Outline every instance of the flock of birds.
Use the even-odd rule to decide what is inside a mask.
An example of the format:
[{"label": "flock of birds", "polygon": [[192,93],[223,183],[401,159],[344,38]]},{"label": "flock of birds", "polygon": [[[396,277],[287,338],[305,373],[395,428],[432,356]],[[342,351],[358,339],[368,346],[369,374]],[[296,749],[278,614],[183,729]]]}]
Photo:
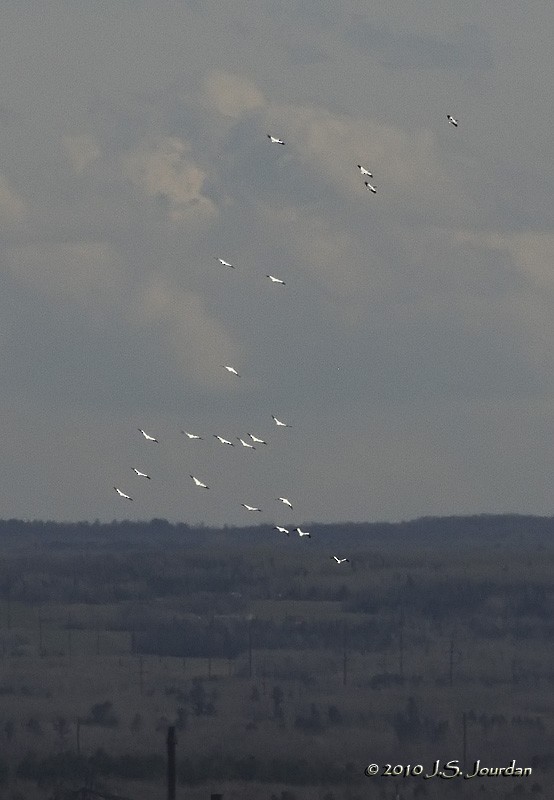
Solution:
[{"label": "flock of birds", "polygon": [[[237,437],[242,447],[255,450],[257,445],[268,445],[265,440],[251,433],[246,433],[252,442],[247,442],[241,437]],[[373,179],[373,174],[366,168],[360,164],[356,165],[364,179],[364,184],[367,190],[376,195],[377,190],[375,186],[369,182],[368,178]],[[206,490],[210,489],[207,483],[195,475],[189,474],[195,487]],[[141,428],[138,429],[146,442],[158,444],[159,440]],[[296,526],[292,532],[297,534],[299,538],[311,538],[311,533]],[[226,370],[229,374],[239,378],[241,377],[236,368],[230,365],[222,364],[221,367]],[[115,491],[119,497],[133,502],[133,497],[114,485]],[[201,435],[184,430],[180,431],[190,440],[203,440]],[[212,435],[223,445],[234,447],[235,443],[217,434]],[[241,506],[248,512],[261,512],[262,508],[242,502]],[[292,530],[282,525],[275,525],[273,529],[288,537]],[[351,562],[347,558],[331,554],[330,558],[339,565]],[[276,500],[293,511],[293,505],[287,497],[279,496]],[[277,427],[292,428],[289,424],[272,415],[272,419]],[[285,141],[268,133],[267,137],[272,144],[285,145]],[[151,476],[133,466],[133,470],[137,477],[151,480]],[[235,269],[235,265],[220,257],[214,257],[222,266]],[[265,276],[274,284],[285,285],[285,281],[269,274]],[[448,113],[447,117],[448,123],[457,128],[458,120]]]}]

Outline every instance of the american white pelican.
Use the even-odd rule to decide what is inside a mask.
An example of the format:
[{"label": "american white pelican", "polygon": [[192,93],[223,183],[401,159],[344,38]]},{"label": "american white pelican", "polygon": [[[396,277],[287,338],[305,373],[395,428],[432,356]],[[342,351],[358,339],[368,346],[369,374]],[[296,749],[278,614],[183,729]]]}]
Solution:
[{"label": "american white pelican", "polygon": [[138,475],[136,476],[143,477],[149,479],[150,479],[150,476],[147,474],[138,470],[139,469],[133,468],[133,471]]},{"label": "american white pelican", "polygon": [[285,281],[278,278],[270,274],[269,274],[265,277],[269,278],[272,283],[276,283],[278,284],[285,285]]},{"label": "american white pelican", "polygon": [[139,428],[138,430],[139,430],[147,441],[158,443],[158,440],[155,438],[146,433],[144,430]]},{"label": "american white pelican", "polygon": [[293,427],[286,423],[281,421],[273,415],[272,414],[272,418],[277,426],[286,427]]},{"label": "american white pelican", "polygon": [[285,497],[277,497],[279,498],[275,498],[280,501],[284,504],[293,509],[293,507],[290,501]]},{"label": "american white pelican", "polygon": [[218,439],[219,442],[226,445],[234,446],[234,444],[230,441],[218,435],[214,434],[213,436]]},{"label": "american white pelican", "polygon": [[268,138],[269,138],[272,143],[276,143],[282,145],[286,144],[285,143],[284,141],[277,137],[271,136],[273,135],[268,134],[267,137]]},{"label": "american white pelican", "polygon": [[311,534],[310,533],[306,531],[302,531],[300,527],[298,527],[293,530],[298,533],[299,537],[306,537],[310,538],[311,536]]},{"label": "american white pelican", "polygon": [[224,368],[230,373],[238,377],[240,377],[239,373],[237,371],[234,367],[225,365],[220,365]]},{"label": "american white pelican", "polygon": [[372,184],[367,181],[364,182],[367,190],[372,192],[375,193],[376,193],[376,186],[375,188]]},{"label": "american white pelican", "polygon": [[182,430],[181,433],[187,436],[189,439],[194,440],[200,440],[203,438],[199,435],[198,435]]},{"label": "american white pelican", "polygon": [[219,257],[215,257],[215,259],[221,263],[224,266],[232,268],[235,268],[234,265]]},{"label": "american white pelican", "polygon": [[357,164],[359,165],[357,165],[362,175],[368,176],[369,177],[373,177],[372,173],[370,172],[365,168],[361,165]]},{"label": "american white pelican", "polygon": [[277,525],[273,527],[275,528],[274,529],[289,536],[289,530],[282,526]]},{"label": "american white pelican", "polygon": [[191,474],[190,476],[194,482],[197,487],[206,488],[204,489],[209,489],[209,487],[195,476]]},{"label": "american white pelican", "polygon": [[347,558],[340,558],[335,555],[334,555],[330,557],[335,560],[337,564],[345,563],[349,563],[349,559]]},{"label": "american white pelican", "polygon": [[458,123],[457,119],[456,119],[447,113],[447,118],[449,123],[453,125],[454,127],[458,127]]},{"label": "american white pelican", "polygon": [[255,446],[244,441],[241,437],[237,437],[243,447],[251,449],[255,449]]},{"label": "american white pelican", "polygon": [[120,497],[127,499],[132,501],[134,499],[130,497],[130,496],[126,494],[118,488],[114,486],[115,491],[117,492]]},{"label": "american white pelican", "polygon": [[267,442],[265,440],[261,439],[250,433],[248,433],[253,442],[261,444],[267,445]]},{"label": "american white pelican", "polygon": [[242,506],[248,511],[254,511],[261,512],[261,509],[257,507],[254,507],[244,503],[241,503]]}]

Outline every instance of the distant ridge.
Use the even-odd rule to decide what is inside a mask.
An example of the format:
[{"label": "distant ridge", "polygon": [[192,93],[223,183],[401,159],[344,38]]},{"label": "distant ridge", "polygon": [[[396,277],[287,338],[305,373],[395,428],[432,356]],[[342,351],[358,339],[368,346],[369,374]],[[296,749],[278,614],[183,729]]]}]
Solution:
[{"label": "distant ridge", "polygon": [[[502,546],[517,547],[551,547],[554,540],[554,516],[510,514],[478,514],[472,515],[438,517],[428,516],[400,522],[354,522],[324,523],[307,520],[295,520],[296,524],[306,525],[313,534],[310,544],[314,547],[347,544],[349,548],[422,548],[450,544],[458,546],[462,543],[497,549]],[[127,549],[139,546],[158,549],[165,545],[188,544],[214,546],[214,539],[246,546],[274,540],[273,523],[253,526],[225,526],[218,528],[201,524],[171,523],[165,519],[153,519],[148,521],[72,522],[8,519],[0,521],[0,543],[24,547],[35,541],[44,547],[64,549]]]}]

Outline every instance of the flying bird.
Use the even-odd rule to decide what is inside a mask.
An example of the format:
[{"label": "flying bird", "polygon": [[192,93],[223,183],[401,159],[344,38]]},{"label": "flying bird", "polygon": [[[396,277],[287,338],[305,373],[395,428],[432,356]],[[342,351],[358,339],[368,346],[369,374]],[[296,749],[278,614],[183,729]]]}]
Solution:
[{"label": "flying bird", "polygon": [[347,558],[340,558],[335,555],[334,555],[330,557],[335,560],[337,564],[345,563],[349,563],[349,559]]},{"label": "flying bird", "polygon": [[458,122],[455,118],[448,114],[447,113],[447,118],[449,123],[455,127],[458,127]]},{"label": "flying bird", "polygon": [[267,443],[265,440],[261,439],[250,433],[248,433],[248,434],[254,443],[257,443],[267,445]]},{"label": "flying bird", "polygon": [[215,257],[215,259],[221,263],[224,266],[235,269],[234,265],[219,257]]},{"label": "flying bird", "polygon": [[155,438],[146,433],[144,430],[139,428],[138,430],[139,430],[147,441],[158,443],[158,440]]},{"label": "flying bird", "polygon": [[239,440],[243,447],[251,449],[256,449],[255,446],[250,444],[245,441],[240,437],[237,437],[238,441]]},{"label": "flying bird", "polygon": [[277,525],[273,527],[275,528],[274,529],[289,536],[289,530],[284,527]]},{"label": "flying bird", "polygon": [[209,487],[195,476],[191,474],[190,476],[194,482],[197,487],[206,488],[204,489],[209,489]]},{"label": "flying bird", "polygon": [[272,414],[272,418],[277,426],[286,427],[293,427],[286,423],[281,421],[273,415]]},{"label": "flying bird", "polygon": [[284,141],[279,138],[273,136],[269,134],[268,133],[267,138],[269,138],[272,143],[276,143],[282,145],[286,144],[285,143]]},{"label": "flying bird", "polygon": [[280,501],[284,504],[291,508],[292,511],[293,507],[290,501],[285,497],[278,497],[280,498],[275,498]]},{"label": "flying bird", "polygon": [[149,479],[150,479],[150,476],[147,474],[138,470],[139,469],[133,468],[133,471],[138,475],[136,476],[143,477]]},{"label": "flying bird", "polygon": [[357,164],[359,165],[357,165],[362,175],[368,176],[369,177],[373,177],[372,173],[370,172],[365,168],[361,165]]},{"label": "flying bird", "polygon": [[261,509],[257,507],[254,507],[244,503],[241,503],[242,506],[248,511],[254,511],[261,512]]},{"label": "flying bird", "polygon": [[265,277],[269,278],[272,283],[276,283],[278,284],[285,285],[285,281],[278,278],[270,274]]},{"label": "flying bird", "polygon": [[230,373],[236,375],[234,376],[240,377],[239,373],[237,371],[234,367],[225,365],[220,365],[224,368]]},{"label": "flying bird", "polygon": [[364,182],[367,190],[372,192],[375,193],[376,193],[376,186],[375,188],[372,184],[367,181]]},{"label": "flying bird", "polygon": [[194,440],[200,440],[203,438],[199,435],[198,435],[182,430],[181,433],[186,435],[189,439]]},{"label": "flying bird", "polygon": [[214,434],[213,436],[218,439],[219,442],[226,445],[234,446],[234,444],[230,441],[218,435]]},{"label": "flying bird", "polygon": [[133,498],[126,494],[118,488],[114,486],[115,491],[117,492],[120,497],[127,499],[131,501],[133,500]]},{"label": "flying bird", "polygon": [[299,537],[305,537],[305,536],[309,538],[311,537],[311,534],[310,533],[306,531],[302,531],[300,527],[298,527],[293,530],[298,533]]}]

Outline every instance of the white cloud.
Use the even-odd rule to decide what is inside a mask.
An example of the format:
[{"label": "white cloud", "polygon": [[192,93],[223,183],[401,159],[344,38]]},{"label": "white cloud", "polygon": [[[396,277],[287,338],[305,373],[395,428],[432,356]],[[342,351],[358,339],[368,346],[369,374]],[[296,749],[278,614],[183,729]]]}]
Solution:
[{"label": "white cloud", "polygon": [[189,154],[190,149],[188,143],[177,137],[158,136],[145,142],[137,148],[123,156],[123,169],[126,176],[132,183],[149,197],[162,199],[167,203],[169,216],[172,221],[180,221],[193,219],[195,215],[210,216],[215,213],[215,206],[209,198],[202,194],[202,190],[206,175],[194,162]]},{"label": "white cloud", "polygon": [[225,375],[220,365],[224,363],[240,364],[240,354],[238,346],[227,329],[208,313],[200,296],[193,292],[176,288],[159,276],[152,276],[142,286],[127,310],[127,319],[130,324],[143,329],[161,325],[172,357],[183,377],[184,381],[203,388],[233,390],[240,390],[239,382],[225,381]]},{"label": "white cloud", "polygon": [[261,108],[265,105],[264,95],[252,81],[236,75],[218,70],[213,70],[207,74],[204,80],[204,101],[209,108],[213,108],[222,115],[238,120],[244,113]]}]

